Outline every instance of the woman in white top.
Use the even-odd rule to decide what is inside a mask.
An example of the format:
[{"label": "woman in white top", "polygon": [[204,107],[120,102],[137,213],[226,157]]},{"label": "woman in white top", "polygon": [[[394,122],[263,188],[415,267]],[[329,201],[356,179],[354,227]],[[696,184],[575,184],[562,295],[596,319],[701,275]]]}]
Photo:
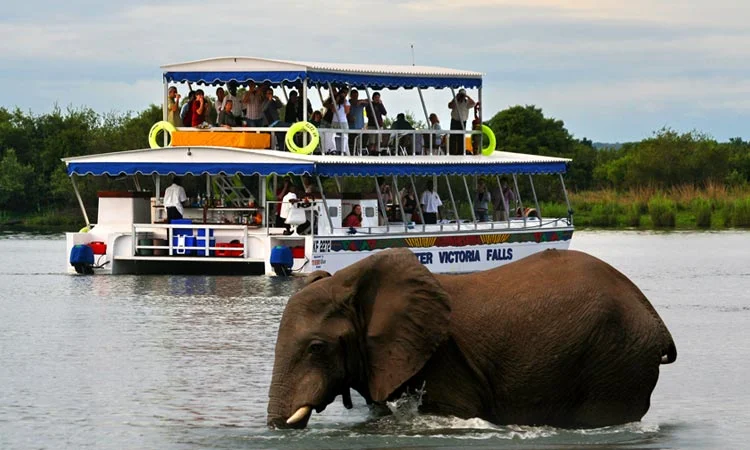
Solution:
[{"label": "woman in white top", "polygon": [[[435,133],[428,136],[428,139],[431,139],[431,142],[428,140],[427,144],[431,150],[435,149],[440,151],[442,143],[442,134],[438,133]],[[442,131],[438,116],[434,113],[429,114],[429,123],[430,121],[429,129],[433,131]]]},{"label": "woman in white top", "polygon": [[[347,115],[348,116],[350,109],[350,104],[347,98],[348,92],[348,88],[343,87],[337,93],[334,87],[332,93],[332,97],[334,100],[334,106],[333,117],[331,125],[332,128],[336,129],[349,130]],[[341,132],[337,147],[342,155],[349,155],[348,132]]]}]

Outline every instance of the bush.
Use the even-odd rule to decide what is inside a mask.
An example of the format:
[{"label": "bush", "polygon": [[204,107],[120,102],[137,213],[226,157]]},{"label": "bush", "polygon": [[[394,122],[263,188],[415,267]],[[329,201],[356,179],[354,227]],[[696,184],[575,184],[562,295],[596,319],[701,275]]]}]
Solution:
[{"label": "bush", "polygon": [[618,208],[616,203],[610,202],[603,202],[601,203],[596,203],[592,208],[590,215],[590,223],[592,226],[609,227],[613,227],[617,225],[617,220]]},{"label": "bush", "polygon": [[750,227],[750,197],[746,197],[746,198],[735,200],[731,207],[731,224],[735,227]]},{"label": "bush", "polygon": [[649,215],[654,226],[657,227],[675,227],[676,217],[676,206],[674,201],[663,196],[659,195],[651,198],[648,203]]},{"label": "bush", "polygon": [[567,206],[564,204],[552,202],[542,202],[540,204],[541,214],[546,218],[564,218],[568,217],[568,213]]},{"label": "bush", "polygon": [[626,215],[625,220],[626,218],[626,225],[632,227],[640,227],[641,223],[641,207],[639,203],[633,203],[627,208]]},{"label": "bush", "polygon": [[712,210],[712,205],[710,201],[704,198],[697,198],[691,203],[692,210],[695,216],[696,226],[700,228],[710,228],[711,224]]}]

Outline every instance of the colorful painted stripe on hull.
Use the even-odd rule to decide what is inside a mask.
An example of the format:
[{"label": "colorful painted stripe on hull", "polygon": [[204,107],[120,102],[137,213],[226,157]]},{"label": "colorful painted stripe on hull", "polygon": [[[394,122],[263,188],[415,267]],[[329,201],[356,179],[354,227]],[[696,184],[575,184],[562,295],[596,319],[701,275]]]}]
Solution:
[{"label": "colorful painted stripe on hull", "polygon": [[347,251],[368,251],[392,248],[413,248],[411,249],[438,247],[458,247],[482,245],[520,243],[534,242],[536,243],[562,241],[570,240],[573,233],[572,229],[562,231],[549,231],[511,234],[505,233],[473,235],[438,236],[375,239],[371,238],[350,238],[330,241],[330,252]]}]

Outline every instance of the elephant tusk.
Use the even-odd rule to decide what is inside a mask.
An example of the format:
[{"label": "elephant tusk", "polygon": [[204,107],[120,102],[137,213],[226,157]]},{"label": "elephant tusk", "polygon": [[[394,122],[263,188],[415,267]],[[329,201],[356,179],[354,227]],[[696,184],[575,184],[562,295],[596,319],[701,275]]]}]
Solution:
[{"label": "elephant tusk", "polygon": [[288,424],[293,424],[300,421],[301,420],[309,414],[310,414],[311,410],[311,406],[303,406],[298,409],[286,422]]}]

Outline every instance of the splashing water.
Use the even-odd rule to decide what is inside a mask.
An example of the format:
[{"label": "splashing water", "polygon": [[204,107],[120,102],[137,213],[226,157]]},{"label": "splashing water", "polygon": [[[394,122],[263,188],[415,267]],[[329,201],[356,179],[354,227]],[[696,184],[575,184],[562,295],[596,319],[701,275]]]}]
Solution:
[{"label": "splashing water", "polygon": [[387,407],[391,412],[396,422],[412,421],[414,419],[419,415],[418,409],[422,402],[422,399],[426,391],[424,381],[421,387],[411,392],[407,389],[406,392],[402,393],[401,397],[395,400],[386,402]]}]

